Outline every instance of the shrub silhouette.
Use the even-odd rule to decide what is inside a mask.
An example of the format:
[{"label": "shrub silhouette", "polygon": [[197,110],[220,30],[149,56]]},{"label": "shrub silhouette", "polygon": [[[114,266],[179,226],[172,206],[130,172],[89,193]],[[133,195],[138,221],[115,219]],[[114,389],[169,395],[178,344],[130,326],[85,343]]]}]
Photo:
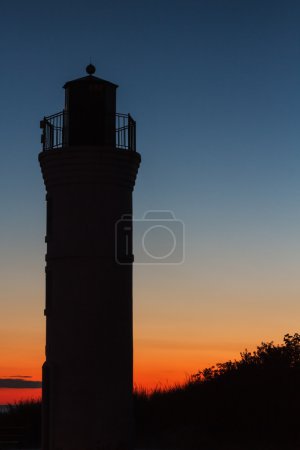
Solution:
[{"label": "shrub silhouette", "polygon": [[252,353],[245,350],[239,360],[225,362],[198,372],[183,386],[178,386],[164,391],[159,389],[148,395],[144,392],[135,394],[135,409],[139,442],[145,445],[157,444],[159,439],[161,445],[167,447],[191,449],[213,449],[238,448],[239,450],[251,448],[260,449],[299,449],[300,437],[299,393],[300,383],[300,334],[285,334],[282,346],[272,343],[263,343]]}]

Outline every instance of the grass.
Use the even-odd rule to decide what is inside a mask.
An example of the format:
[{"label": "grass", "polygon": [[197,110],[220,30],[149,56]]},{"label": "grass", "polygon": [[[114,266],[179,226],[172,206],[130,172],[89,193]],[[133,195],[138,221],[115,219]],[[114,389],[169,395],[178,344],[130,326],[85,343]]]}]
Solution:
[{"label": "grass", "polygon": [[11,442],[15,441],[18,442],[18,446],[22,446],[22,448],[39,447],[41,440],[41,401],[32,399],[33,400],[21,401],[14,404],[9,404],[6,411],[0,414],[0,448],[4,447],[3,442]]}]

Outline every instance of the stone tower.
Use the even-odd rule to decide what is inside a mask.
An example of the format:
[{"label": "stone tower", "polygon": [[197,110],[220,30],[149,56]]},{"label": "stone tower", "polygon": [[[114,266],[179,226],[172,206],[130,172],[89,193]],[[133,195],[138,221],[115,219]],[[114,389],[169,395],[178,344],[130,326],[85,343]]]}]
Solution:
[{"label": "stone tower", "polygon": [[[86,68],[88,75],[65,84],[65,108],[61,113],[46,117],[41,121],[43,150],[38,156],[46,189],[47,210],[46,299],[46,360],[43,366],[43,450],[133,450],[132,430],[133,426],[132,407],[132,264],[133,260],[131,234],[132,194],[141,158],[135,147],[135,123],[130,115],[116,113],[116,85],[94,76],[95,67],[91,65]],[[116,232],[116,225],[126,215],[126,230]]]}]

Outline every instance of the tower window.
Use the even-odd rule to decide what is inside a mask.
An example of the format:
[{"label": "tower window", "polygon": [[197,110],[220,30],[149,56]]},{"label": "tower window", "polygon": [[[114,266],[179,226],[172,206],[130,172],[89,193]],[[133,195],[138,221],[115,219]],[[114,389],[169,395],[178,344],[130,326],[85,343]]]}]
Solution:
[{"label": "tower window", "polygon": [[46,295],[45,315],[48,315],[51,308],[52,292],[52,281],[53,283],[52,276],[52,271],[47,268],[46,271]]},{"label": "tower window", "polygon": [[53,212],[53,201],[51,197],[47,196],[47,210],[46,229],[46,242],[48,242],[51,237],[52,233]]}]

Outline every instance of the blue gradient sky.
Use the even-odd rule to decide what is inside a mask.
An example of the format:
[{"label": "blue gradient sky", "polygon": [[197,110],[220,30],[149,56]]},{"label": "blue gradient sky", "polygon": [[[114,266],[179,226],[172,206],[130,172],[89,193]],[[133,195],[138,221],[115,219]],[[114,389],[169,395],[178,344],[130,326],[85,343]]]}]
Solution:
[{"label": "blue gradient sky", "polygon": [[138,148],[143,158],[134,197],[135,216],[140,219],[147,210],[171,210],[186,225],[186,259],[182,266],[136,266],[135,271],[135,358],[137,383],[152,384],[184,379],[184,375],[221,360],[237,357],[245,347],[252,348],[263,340],[280,340],[285,332],[299,331],[300,295],[300,154],[299,150],[300,6],[298,1],[214,0],[84,1],[53,1],[46,5],[34,0],[26,2],[13,0],[0,5],[0,46],[2,66],[0,73],[1,104],[0,225],[0,376],[11,375],[11,371],[26,371],[38,378],[44,343],[44,253],[45,215],[44,190],[37,160],[40,144],[39,119],[63,109],[64,82],[84,75],[84,68],[91,58],[97,69],[96,75],[118,84],[118,111],[131,113],[137,121]]}]

